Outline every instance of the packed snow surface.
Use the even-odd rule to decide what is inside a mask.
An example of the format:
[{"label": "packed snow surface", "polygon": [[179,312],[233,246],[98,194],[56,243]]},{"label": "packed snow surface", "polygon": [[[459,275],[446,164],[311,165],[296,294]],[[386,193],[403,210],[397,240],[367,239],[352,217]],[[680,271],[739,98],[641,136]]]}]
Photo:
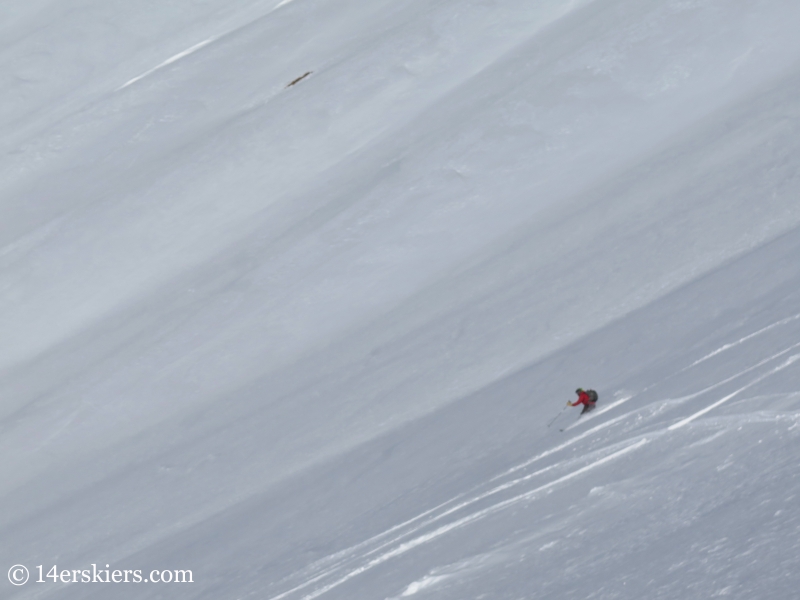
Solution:
[{"label": "packed snow surface", "polygon": [[[800,583],[800,468],[800,2],[779,0],[5,0],[0,5],[0,465],[0,559],[2,598],[115,599],[580,599],[796,598]],[[99,583],[80,580],[92,570],[191,570],[193,583]],[[565,405],[580,385],[600,392],[599,407],[581,418]]]}]

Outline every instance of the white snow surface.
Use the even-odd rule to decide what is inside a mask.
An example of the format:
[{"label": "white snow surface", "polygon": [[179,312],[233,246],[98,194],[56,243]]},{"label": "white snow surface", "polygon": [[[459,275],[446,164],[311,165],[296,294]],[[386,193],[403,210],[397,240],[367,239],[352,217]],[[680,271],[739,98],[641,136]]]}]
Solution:
[{"label": "white snow surface", "polygon": [[[4,0],[0,5],[0,489],[0,571],[24,564],[32,575],[26,586],[0,581],[2,598],[115,599],[622,599],[796,599],[800,585],[800,468],[800,4],[795,0],[139,0]],[[38,568],[79,571],[93,566],[115,570],[190,569],[193,584],[37,582]],[[582,418],[564,406],[579,385],[599,390],[599,408]]]}]

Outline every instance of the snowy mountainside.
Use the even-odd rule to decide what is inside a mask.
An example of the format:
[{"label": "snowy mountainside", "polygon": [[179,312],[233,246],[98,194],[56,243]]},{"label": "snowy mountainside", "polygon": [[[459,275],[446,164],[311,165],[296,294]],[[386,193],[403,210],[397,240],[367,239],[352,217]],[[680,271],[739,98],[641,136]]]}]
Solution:
[{"label": "snowy mountainside", "polygon": [[[192,585],[4,584],[4,597],[145,598],[576,598],[793,597],[799,521],[790,509],[798,494],[797,478],[800,239],[798,100],[800,96],[800,6],[788,1],[599,0],[578,2],[355,0],[156,2],[7,0],[0,9],[1,86],[0,241],[0,419],[2,564],[193,569]],[[574,408],[546,427],[578,385],[601,391],[599,410],[575,423]]]}]

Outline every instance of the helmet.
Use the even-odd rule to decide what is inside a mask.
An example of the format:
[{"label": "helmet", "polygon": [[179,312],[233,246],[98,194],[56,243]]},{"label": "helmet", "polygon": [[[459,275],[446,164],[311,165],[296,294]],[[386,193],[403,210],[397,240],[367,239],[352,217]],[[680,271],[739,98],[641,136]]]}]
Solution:
[{"label": "helmet", "polygon": [[582,393],[583,391],[583,389],[582,388],[578,388],[575,393],[578,394]]}]

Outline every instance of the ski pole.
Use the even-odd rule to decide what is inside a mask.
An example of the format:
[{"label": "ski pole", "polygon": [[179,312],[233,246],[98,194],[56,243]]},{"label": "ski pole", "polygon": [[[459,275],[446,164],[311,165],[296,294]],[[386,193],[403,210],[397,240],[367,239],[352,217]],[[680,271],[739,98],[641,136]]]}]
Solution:
[{"label": "ski pole", "polygon": [[568,405],[563,408],[562,409],[550,423],[548,423],[547,428],[550,428],[553,423],[557,420],[566,409],[568,406]]}]

